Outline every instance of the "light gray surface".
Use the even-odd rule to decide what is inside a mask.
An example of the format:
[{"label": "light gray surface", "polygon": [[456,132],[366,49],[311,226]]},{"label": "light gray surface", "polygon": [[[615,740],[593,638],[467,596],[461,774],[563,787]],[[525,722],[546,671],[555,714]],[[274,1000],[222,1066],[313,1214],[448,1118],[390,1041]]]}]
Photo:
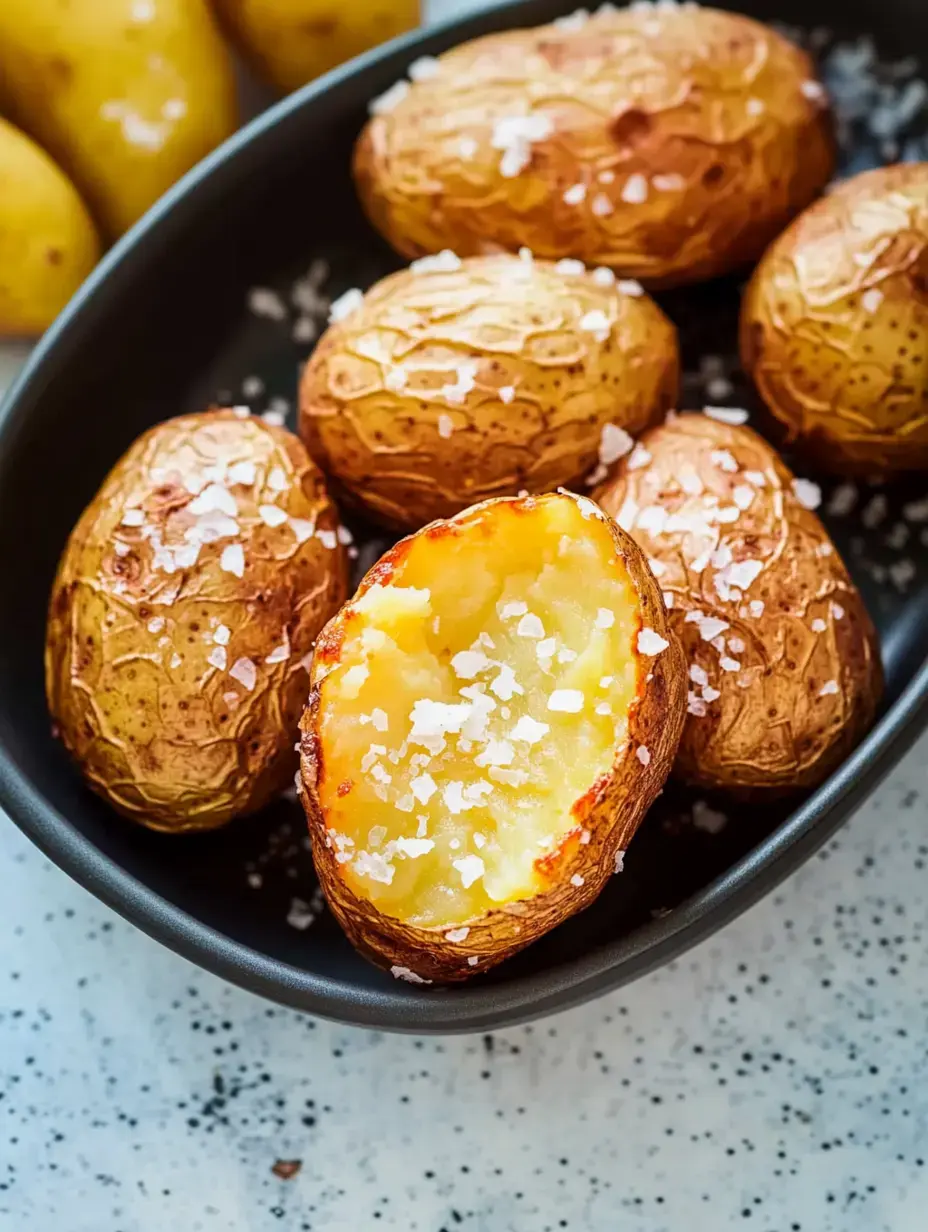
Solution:
[{"label": "light gray surface", "polygon": [[[0,828],[0,1232],[157,1232],[170,1227],[189,1232],[367,1232],[455,1232],[681,1232],[923,1232],[928,1224],[926,1060],[927,898],[926,739],[831,847],[761,905],[676,965],[604,1000],[537,1025],[482,1038],[414,1039],[343,1029],[277,1010],[198,971],[125,924],[45,861],[4,818]],[[302,1171],[288,1182],[271,1174],[276,1159],[301,1159]],[[25,351],[0,347],[0,387]],[[464,6],[445,0],[432,11]]]}]

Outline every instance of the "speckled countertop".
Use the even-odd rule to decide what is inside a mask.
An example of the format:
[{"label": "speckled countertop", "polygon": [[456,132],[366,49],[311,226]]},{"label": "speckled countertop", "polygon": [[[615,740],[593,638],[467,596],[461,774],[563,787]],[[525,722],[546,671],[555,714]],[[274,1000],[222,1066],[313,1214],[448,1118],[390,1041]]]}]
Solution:
[{"label": "speckled countertop", "polygon": [[[334,1026],[270,1006],[188,965],[125,923],[54,868],[0,815],[0,1232],[260,1232],[279,1228],[291,1232],[555,1232],[924,1232],[928,1227],[928,893],[928,737],[834,842],[768,899],[681,961],[615,995],[543,1022],[482,1037],[430,1038],[396,1037]],[[0,346],[0,389],[26,352]],[[434,16],[470,6],[466,0],[432,0]]]},{"label": "speckled countertop", "polygon": [[[341,1028],[275,1008],[188,965],[122,921],[54,868],[9,823],[0,824],[0,1230],[45,1232],[258,1232],[280,1228],[293,1232],[548,1232],[726,1232],[923,1232],[928,1224],[928,1050],[928,877],[928,740],[924,741],[832,844],[762,904],[671,967],[600,1001],[537,1024],[481,1037],[413,1038]],[[288,1181],[273,1174],[275,1162],[299,1160],[301,1169]]]}]

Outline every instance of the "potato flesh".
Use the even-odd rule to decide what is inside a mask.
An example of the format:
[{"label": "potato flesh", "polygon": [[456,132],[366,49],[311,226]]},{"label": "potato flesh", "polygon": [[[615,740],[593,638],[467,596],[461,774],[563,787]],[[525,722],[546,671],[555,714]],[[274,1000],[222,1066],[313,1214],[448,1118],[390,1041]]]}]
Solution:
[{"label": "potato flesh", "polygon": [[637,692],[636,642],[640,621],[636,594],[606,526],[565,501],[538,505],[528,516],[507,505],[455,537],[418,537],[388,585],[372,587],[355,605],[337,667],[322,682],[321,712],[323,780],[319,787],[329,839],[354,894],[370,900],[384,913],[424,927],[451,925],[479,917],[495,906],[537,894],[548,885],[563,847],[585,838],[571,807],[612,767],[616,748],[626,739],[628,714]]}]

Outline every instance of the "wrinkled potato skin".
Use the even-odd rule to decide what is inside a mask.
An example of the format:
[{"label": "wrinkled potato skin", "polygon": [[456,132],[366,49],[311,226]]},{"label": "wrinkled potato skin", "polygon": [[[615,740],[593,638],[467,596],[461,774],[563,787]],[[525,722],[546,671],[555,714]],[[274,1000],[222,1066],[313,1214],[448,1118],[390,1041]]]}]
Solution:
[{"label": "wrinkled potato skin", "polygon": [[[755,272],[743,303],[741,338],[742,362],[771,411],[825,468],[854,474],[928,469],[928,162],[881,168],[855,177],[812,206],[774,243]],[[871,295],[880,301],[875,307],[867,303]]]},{"label": "wrinkled potato skin", "polygon": [[[628,742],[618,750],[611,774],[604,776],[576,808],[577,824],[591,831],[589,844],[574,844],[571,857],[561,863],[553,889],[533,898],[513,902],[467,923],[470,931],[463,942],[451,943],[441,929],[416,927],[380,912],[370,901],[357,897],[342,876],[332,849],[326,845],[326,824],[317,789],[324,774],[324,750],[315,724],[320,705],[320,684],[327,671],[338,659],[343,629],[353,610],[350,600],[320,634],[312,665],[310,698],[300,723],[301,799],[308,818],[315,867],[330,909],[356,948],[378,967],[407,966],[425,980],[441,983],[464,981],[515,954],[568,918],[592,904],[613,875],[616,853],[625,850],[668,776],[684,723],[686,699],[686,664],[680,644],[670,628],[660,591],[635,543],[613,523],[609,524],[616,551],[622,558],[639,596],[641,627],[650,627],[671,643],[655,658],[640,656],[638,701],[630,713]],[[405,538],[393,548],[366,574],[354,598],[360,598],[372,585],[385,583],[412,541]],[[451,519],[451,525],[483,515],[502,500],[483,502]],[[440,567],[440,538],[450,523],[436,522],[416,534],[437,539],[436,567]],[[643,744],[651,753],[650,764],[643,766],[634,751]],[[582,886],[571,885],[570,878],[577,873],[585,879]],[[479,968],[467,964],[470,956],[479,957]]]},{"label": "wrinkled potato skin", "polygon": [[0,6],[0,102],[9,116],[42,145],[70,175],[109,239],[126,231],[165,190],[238,127],[232,63],[204,0],[18,0],[5,0]]},{"label": "wrinkled potato skin", "polygon": [[[792,475],[767,443],[747,427],[726,425],[703,415],[686,414],[644,435],[641,442],[653,457],[648,467],[630,470],[624,459],[616,477],[595,494],[605,511],[617,517],[629,496],[642,508],[658,505],[670,511],[708,507],[712,495],[725,507],[747,471],[763,473],[766,483],[736,522],[720,525],[720,545],[730,547],[734,561],[759,560],[764,568],[738,601],[721,599],[714,586],[715,567],[695,571],[690,564],[700,549],[683,533],[652,534],[635,527],[631,532],[647,558],[665,566],[658,581],[665,594],[673,594],[670,621],[683,646],[687,664],[703,668],[722,695],[707,706],[705,716],[688,714],[673,771],[690,784],[744,795],[816,787],[848,754],[872,724],[883,687],[877,635],[860,596],[818,517],[795,498]],[[699,625],[686,621],[686,614],[697,610],[730,623],[723,636],[740,638],[746,646],[736,654],[740,672],[721,671],[719,651],[700,637]],[[686,498],[678,480],[687,467],[694,469],[704,485],[704,497]],[[709,454],[725,450],[739,463],[739,474],[720,470]],[[760,617],[749,616],[744,606],[754,599],[765,603]],[[819,696],[822,686],[834,679],[838,693]],[[825,621],[825,631],[816,634],[810,626],[816,618]],[[841,619],[832,615],[832,602],[844,609]]]},{"label": "wrinkled potato skin", "polygon": [[[350,501],[392,528],[415,529],[439,517],[449,517],[476,501],[526,491],[538,493],[579,482],[596,467],[603,426],[613,422],[635,436],[677,403],[680,364],[676,330],[652,300],[597,285],[590,274],[561,276],[552,265],[501,255],[465,260],[458,271],[423,273],[407,270],[384,279],[367,293],[362,307],[328,329],[305,368],[300,391],[300,433],[310,453]],[[450,402],[439,389],[457,378],[451,366],[469,358],[478,362],[474,386],[459,403]],[[605,311],[613,328],[605,342],[578,325],[590,310]],[[385,387],[387,372],[400,363],[411,373],[407,387],[398,393]],[[514,400],[504,404],[496,391],[515,386]],[[454,424],[451,436],[439,435],[443,415]]]},{"label": "wrinkled potato skin", "polygon": [[268,83],[285,93],[292,91],[325,72],[359,54],[417,26],[420,19],[419,0],[213,0],[214,8],[221,22],[238,48]]},{"label": "wrinkled potato skin", "polygon": [[[267,527],[255,513],[260,503],[278,504],[290,515],[334,531],[338,521],[321,476],[294,435],[255,419],[241,420],[230,412],[206,412],[169,420],[141,436],[114,468],[76,526],[61,561],[51,597],[46,647],[46,689],[57,731],[93,789],[121,814],[150,828],[174,832],[211,829],[258,808],[288,785],[294,770],[293,744],[308,685],[306,657],[318,632],[348,593],[345,549],[327,550],[315,536],[300,545],[287,525]],[[169,573],[154,565],[152,541],[138,528],[120,525],[126,505],[140,505],[165,544],[178,543],[194,518],[186,509],[194,497],[183,483],[211,463],[253,460],[259,477],[255,487],[233,486],[239,509],[240,534],[203,545],[196,566]],[[226,648],[228,668],[240,658],[250,658],[258,670],[253,692],[207,661],[216,644],[203,636],[217,622],[232,631]],[[231,542],[243,543],[245,564],[242,578],[219,567],[222,549]],[[272,468],[281,467],[288,482],[283,494],[267,487]],[[265,656],[289,639],[290,656],[267,666]],[[122,557],[115,552],[116,531],[131,550]]]},{"label": "wrinkled potato skin", "polygon": [[[704,280],[754,261],[781,230],[828,182],[834,166],[833,137],[824,97],[805,97],[801,86],[815,77],[809,57],[770,29],[742,16],[683,5],[669,9],[636,9],[592,17],[577,31],[549,26],[482,37],[444,54],[437,75],[414,84],[395,108],[370,120],[358,141],[354,164],[359,193],[373,223],[407,258],[448,247],[462,256],[525,245],[542,257],[574,256],[658,287]],[[512,179],[500,173],[501,152],[491,145],[494,121],[530,113],[547,113],[555,124],[551,135],[531,144],[531,163]],[[641,175],[649,182],[645,202],[622,200],[629,177]],[[589,188],[579,205],[564,203],[564,191],[580,182]],[[682,183],[656,188],[653,175],[681,177]],[[477,143],[474,156],[461,156],[460,140]],[[596,214],[592,204],[600,196],[612,213]]]},{"label": "wrinkled potato skin", "polygon": [[0,118],[0,337],[38,335],[49,325],[93,267],[99,256],[99,240],[87,210],[72,184],[48,156],[25,135]]}]

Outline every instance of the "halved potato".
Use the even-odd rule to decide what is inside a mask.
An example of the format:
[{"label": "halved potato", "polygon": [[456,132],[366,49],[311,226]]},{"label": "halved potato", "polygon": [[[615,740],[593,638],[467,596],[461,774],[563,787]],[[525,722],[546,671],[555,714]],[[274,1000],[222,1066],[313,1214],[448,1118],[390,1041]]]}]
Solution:
[{"label": "halved potato", "polygon": [[365,294],[350,292],[336,304],[335,318],[304,369],[300,392],[300,433],[314,459],[339,485],[340,494],[388,525],[411,531],[485,499],[575,485],[633,444],[631,439],[676,405],[681,363],[675,327],[636,282],[617,282],[610,269],[587,270],[577,259],[551,263],[507,255],[461,260],[448,251],[381,280]]},{"label": "halved potato", "polygon": [[794,477],[769,444],[744,425],[711,417],[739,415],[722,409],[707,414],[684,414],[644,434],[613,480],[595,494],[602,505],[639,544],[662,588],[670,619],[687,655],[690,680],[687,718],[674,769],[677,776],[699,786],[745,794],[815,787],[844,759],[872,723],[883,685],[877,636],[860,595],[814,509],[821,495],[814,483]]},{"label": "halved potato", "polygon": [[633,542],[588,499],[565,494],[487,501],[398,543],[367,575],[357,593],[320,635],[312,665],[310,700],[302,720],[302,781],[316,867],[330,906],[354,944],[371,959],[412,982],[461,980],[506,958],[593,901],[621,862],[621,855],[667,776],[683,723],[686,686],[681,650],[669,627],[658,587]]}]

